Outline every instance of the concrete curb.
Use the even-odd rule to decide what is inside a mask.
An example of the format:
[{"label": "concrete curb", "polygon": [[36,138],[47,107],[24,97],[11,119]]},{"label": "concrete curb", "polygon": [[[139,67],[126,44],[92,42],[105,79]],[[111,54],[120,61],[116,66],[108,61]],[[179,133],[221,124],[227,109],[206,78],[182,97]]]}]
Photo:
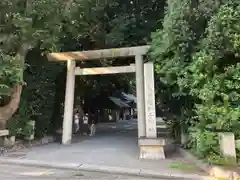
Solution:
[{"label": "concrete curb", "polygon": [[16,140],[16,141],[13,146],[7,146],[7,149],[8,147],[11,151],[11,148],[15,145],[22,145],[28,147],[33,147],[49,144],[55,142],[55,140],[54,136],[46,136],[40,139],[37,139],[29,142],[29,141],[20,140]]},{"label": "concrete curb", "polygon": [[240,178],[240,174],[237,172],[233,170],[224,169],[223,167],[218,166],[214,165],[210,165],[196,158],[196,157],[186,150],[181,148],[178,148],[178,151],[186,158],[196,164],[196,166],[197,166],[206,172],[211,176],[216,179],[227,180],[239,180]]},{"label": "concrete curb", "polygon": [[51,162],[33,160],[19,159],[4,158],[0,158],[0,163],[4,164],[19,165],[29,166],[40,167],[49,168],[60,169],[75,170],[84,171],[95,172],[99,172],[113,174],[117,174],[130,175],[134,176],[158,178],[163,179],[192,180],[205,180],[210,178],[206,176],[197,175],[193,174],[174,174],[163,172],[162,173],[160,169],[159,172],[157,172],[152,170],[144,169],[133,169],[121,167],[117,167],[100,165],[83,164],[79,163],[71,163]]}]

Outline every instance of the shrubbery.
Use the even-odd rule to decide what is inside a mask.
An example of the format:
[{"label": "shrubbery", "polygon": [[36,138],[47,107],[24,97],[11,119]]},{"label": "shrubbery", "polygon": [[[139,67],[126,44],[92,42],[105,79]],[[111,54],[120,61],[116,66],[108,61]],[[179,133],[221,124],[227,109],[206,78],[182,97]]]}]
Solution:
[{"label": "shrubbery", "polygon": [[220,156],[218,141],[218,132],[233,132],[238,139],[240,135],[240,110],[239,106],[240,102],[240,24],[240,2],[236,1],[206,1],[184,0],[180,1],[168,0],[168,6],[163,23],[163,29],[153,34],[151,54],[152,58],[156,61],[158,77],[161,82],[165,86],[164,91],[171,94],[169,101],[178,101],[178,104],[169,108],[176,109],[176,120],[181,119],[189,135],[189,141],[188,146],[194,150],[200,157],[207,157],[211,162],[214,156]]}]

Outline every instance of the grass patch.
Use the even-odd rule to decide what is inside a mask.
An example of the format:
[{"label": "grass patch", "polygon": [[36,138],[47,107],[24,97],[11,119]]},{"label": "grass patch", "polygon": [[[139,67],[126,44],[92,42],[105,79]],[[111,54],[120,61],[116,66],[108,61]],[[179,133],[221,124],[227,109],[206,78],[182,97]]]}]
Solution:
[{"label": "grass patch", "polygon": [[178,169],[188,171],[196,169],[192,166],[187,164],[179,163],[173,163],[171,164],[167,167],[174,169]]}]

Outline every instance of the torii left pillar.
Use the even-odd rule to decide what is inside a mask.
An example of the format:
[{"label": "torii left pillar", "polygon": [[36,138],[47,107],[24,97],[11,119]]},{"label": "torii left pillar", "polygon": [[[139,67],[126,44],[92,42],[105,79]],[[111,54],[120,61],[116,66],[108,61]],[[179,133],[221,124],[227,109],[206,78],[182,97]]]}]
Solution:
[{"label": "torii left pillar", "polygon": [[76,62],[73,60],[68,60],[67,63],[67,70],[66,87],[65,96],[64,115],[63,123],[62,140],[62,144],[68,145],[66,144],[71,144],[72,138],[72,130],[73,114],[74,98],[75,80],[75,70]]}]

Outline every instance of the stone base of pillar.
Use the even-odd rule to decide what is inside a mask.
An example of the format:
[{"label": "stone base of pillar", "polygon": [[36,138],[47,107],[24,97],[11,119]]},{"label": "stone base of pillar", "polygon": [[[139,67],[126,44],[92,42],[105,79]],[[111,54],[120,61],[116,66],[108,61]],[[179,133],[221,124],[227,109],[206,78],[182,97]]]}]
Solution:
[{"label": "stone base of pillar", "polygon": [[166,154],[172,153],[175,149],[175,146],[172,140],[164,138],[139,138],[140,156],[139,158],[141,159],[152,160],[166,159]]}]

